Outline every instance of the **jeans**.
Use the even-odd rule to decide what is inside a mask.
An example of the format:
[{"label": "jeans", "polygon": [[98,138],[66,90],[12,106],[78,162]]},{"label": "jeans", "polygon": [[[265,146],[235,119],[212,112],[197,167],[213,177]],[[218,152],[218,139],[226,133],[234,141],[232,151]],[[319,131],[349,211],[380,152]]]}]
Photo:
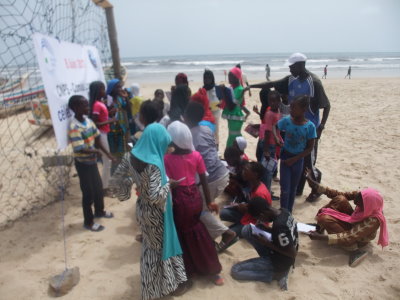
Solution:
[{"label": "jeans", "polygon": [[303,170],[303,163],[304,159],[300,159],[290,166],[284,165],[284,160],[294,156],[282,150],[281,156],[280,171],[280,180],[281,192],[280,201],[281,207],[286,208],[290,212],[292,212],[296,193],[297,186],[301,177]]},{"label": "jeans", "polygon": [[97,163],[91,164],[85,164],[75,160],[75,165],[79,178],[80,182],[80,186],[82,193],[82,204],[84,219],[84,225],[91,226],[94,222],[94,217],[92,209],[92,205],[94,202],[95,214],[97,216],[102,216],[104,213],[104,200],[102,182],[100,175],[98,170]]},{"label": "jeans", "polygon": [[233,265],[231,271],[231,275],[234,279],[239,280],[247,280],[254,281],[271,282],[274,278],[274,268],[273,266],[269,248],[265,246],[255,239],[252,233],[250,225],[245,225],[242,230],[242,237],[246,239],[255,249],[258,253],[260,257],[250,259]]},{"label": "jeans", "polygon": [[237,235],[237,236],[241,237],[241,234],[243,226],[240,221],[243,216],[243,214],[239,212],[236,208],[228,207],[230,208],[224,208],[220,210],[220,219],[223,221],[231,222],[233,223],[229,228],[234,231]]}]

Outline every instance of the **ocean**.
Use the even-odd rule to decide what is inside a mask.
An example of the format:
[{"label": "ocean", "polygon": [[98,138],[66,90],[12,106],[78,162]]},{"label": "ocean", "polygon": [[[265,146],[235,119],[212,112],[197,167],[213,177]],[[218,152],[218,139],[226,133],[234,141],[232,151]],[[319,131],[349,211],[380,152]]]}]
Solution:
[{"label": "ocean", "polygon": [[[186,73],[191,81],[197,82],[202,81],[202,74],[206,68],[213,71],[217,82],[225,81],[225,73],[231,68],[240,63],[250,82],[253,80],[261,80],[265,78],[265,65],[268,63],[271,69],[271,79],[278,79],[290,73],[286,61],[291,53],[270,53],[268,54],[234,54],[165,56],[153,57],[130,57],[122,58],[122,65],[128,70],[128,82],[137,82],[141,83],[152,82],[173,82],[175,75],[180,72]],[[369,77],[400,77],[400,52],[392,52],[388,53],[380,52],[375,52],[367,53],[306,53],[308,60],[306,66],[312,72],[321,77],[325,66],[328,65],[328,73],[327,78],[343,78],[347,73],[348,66],[352,66],[352,78]]]}]

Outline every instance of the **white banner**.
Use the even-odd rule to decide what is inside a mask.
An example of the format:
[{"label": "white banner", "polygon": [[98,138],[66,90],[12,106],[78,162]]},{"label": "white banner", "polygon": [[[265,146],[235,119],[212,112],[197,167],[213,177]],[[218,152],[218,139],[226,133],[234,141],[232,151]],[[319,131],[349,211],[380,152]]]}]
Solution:
[{"label": "white banner", "polygon": [[58,40],[54,38],[37,33],[34,33],[33,38],[34,44],[47,98],[58,147],[60,150],[66,148],[68,144],[68,126],[73,113],[68,108],[68,100],[73,95],[82,95],[88,98],[89,84],[93,81],[99,80],[105,82],[100,57],[96,48],[92,46],[75,44]]}]

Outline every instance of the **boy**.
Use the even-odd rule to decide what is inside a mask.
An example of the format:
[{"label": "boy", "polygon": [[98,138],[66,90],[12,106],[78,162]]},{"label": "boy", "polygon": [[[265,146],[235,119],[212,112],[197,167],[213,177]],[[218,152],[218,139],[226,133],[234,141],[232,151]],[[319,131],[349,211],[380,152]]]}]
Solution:
[{"label": "boy", "polygon": [[279,287],[283,290],[287,290],[287,282],[289,270],[294,264],[298,248],[298,236],[296,223],[290,213],[284,208],[278,209],[274,208],[262,198],[257,197],[251,199],[248,205],[248,210],[249,214],[260,222],[273,222],[272,228],[268,228],[260,224],[256,225],[261,229],[272,234],[270,240],[263,236],[254,234],[250,225],[243,226],[242,235],[255,249],[258,253],[260,257],[247,260],[236,264],[232,267],[231,272],[232,277],[237,280],[252,280],[266,282],[270,282],[275,279],[278,280]]},{"label": "boy", "polygon": [[[212,202],[225,191],[224,190],[228,183],[229,177],[229,172],[225,165],[221,161],[218,157],[218,153],[215,141],[214,135],[209,127],[200,125],[199,122],[203,119],[204,113],[204,107],[199,103],[190,101],[186,109],[184,115],[185,122],[191,130],[193,140],[193,144],[196,150],[202,155],[208,174],[207,180],[210,192],[210,197]],[[236,234],[216,218],[211,213],[207,208],[205,201],[203,201],[203,210],[201,214],[200,219],[207,229],[212,239],[214,239],[221,235],[223,240],[216,246],[218,252],[222,252],[235,243],[238,239]],[[204,200],[204,195],[202,189],[200,189],[203,198]]]},{"label": "boy", "polygon": [[[104,198],[101,178],[97,166],[97,157],[101,157],[101,151],[95,148],[100,148],[111,160],[116,161],[101,143],[100,138],[100,133],[93,121],[86,117],[89,113],[89,107],[88,102],[83,96],[75,95],[69,99],[68,107],[73,111],[75,115],[69,126],[68,136],[73,148],[75,161],[75,166],[79,177],[82,194],[82,203],[84,219],[84,227],[89,230],[96,232],[103,230],[104,226],[94,223],[94,217],[113,218],[113,213],[104,211]],[[94,202],[95,213],[94,215],[91,206]]]}]

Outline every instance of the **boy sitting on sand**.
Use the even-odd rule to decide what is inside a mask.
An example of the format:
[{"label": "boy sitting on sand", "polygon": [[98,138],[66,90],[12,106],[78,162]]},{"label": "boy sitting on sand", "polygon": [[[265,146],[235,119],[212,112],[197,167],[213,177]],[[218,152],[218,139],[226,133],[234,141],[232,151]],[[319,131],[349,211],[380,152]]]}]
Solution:
[{"label": "boy sitting on sand", "polygon": [[[260,257],[250,259],[236,264],[231,268],[231,276],[237,280],[244,280],[270,282],[275,279],[282,290],[287,290],[287,283],[289,270],[294,265],[298,247],[298,236],[296,223],[289,211],[283,208],[279,209],[273,207],[262,198],[257,197],[251,199],[248,205],[248,213],[255,218],[261,223],[266,222],[273,222],[272,228],[268,228],[263,224],[257,224],[256,229],[250,224],[245,226],[242,230],[242,237],[246,239],[255,249]],[[259,234],[260,230],[270,233],[269,237]]]}]

